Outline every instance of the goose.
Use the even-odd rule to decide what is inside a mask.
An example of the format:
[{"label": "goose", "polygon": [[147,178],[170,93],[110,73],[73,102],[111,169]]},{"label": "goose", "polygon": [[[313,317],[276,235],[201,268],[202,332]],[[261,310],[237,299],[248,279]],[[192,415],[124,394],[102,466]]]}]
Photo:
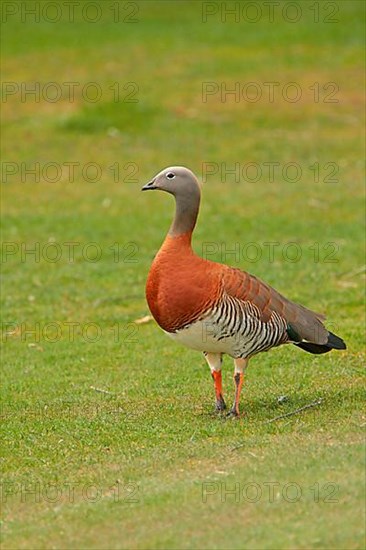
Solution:
[{"label": "goose", "polygon": [[260,279],[242,270],[202,258],[193,251],[191,242],[200,206],[201,190],[197,177],[191,170],[182,166],[172,166],[161,171],[143,187],[143,191],[161,190],[174,196],[176,206],[174,219],[160,249],[153,260],[146,282],[146,299],[153,318],[168,336],[186,346],[203,353],[209,366],[214,383],[216,411],[224,411],[226,407],[222,386],[222,363],[224,353],[233,358],[235,395],[233,404],[227,415],[239,416],[240,397],[246,369],[250,358],[259,353],[284,344],[292,344],[311,354],[322,354],[334,350],[346,350],[345,342],[326,328],[323,323],[324,316],[288,299]]}]

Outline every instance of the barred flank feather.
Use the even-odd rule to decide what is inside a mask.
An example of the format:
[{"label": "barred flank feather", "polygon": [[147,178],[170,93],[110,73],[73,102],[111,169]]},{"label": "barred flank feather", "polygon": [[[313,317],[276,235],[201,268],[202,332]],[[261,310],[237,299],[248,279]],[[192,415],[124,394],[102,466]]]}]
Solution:
[{"label": "barred flank feather", "polygon": [[211,322],[217,325],[217,341],[232,338],[235,344],[233,351],[236,357],[249,357],[261,351],[265,351],[282,343],[287,340],[286,330],[287,326],[283,319],[274,312],[266,323],[262,321],[260,311],[255,305],[250,302],[244,302],[230,295],[224,294],[211,313]]}]

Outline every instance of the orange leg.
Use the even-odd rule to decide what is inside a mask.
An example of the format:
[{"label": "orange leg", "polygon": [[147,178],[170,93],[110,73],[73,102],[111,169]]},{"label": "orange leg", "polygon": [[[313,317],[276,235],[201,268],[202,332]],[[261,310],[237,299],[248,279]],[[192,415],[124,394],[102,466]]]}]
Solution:
[{"label": "orange leg", "polygon": [[228,414],[232,416],[239,416],[239,409],[240,397],[243,384],[244,380],[244,371],[248,363],[248,359],[234,359],[235,365],[234,380],[235,386],[235,397],[233,405]]},{"label": "orange leg", "polygon": [[219,371],[212,370],[211,373],[212,377],[214,381],[216,400],[216,410],[220,410],[221,411],[226,409],[226,405],[222,394],[222,375],[221,370]]},{"label": "orange leg", "polygon": [[211,375],[214,381],[215,392],[216,400],[216,410],[221,411],[226,409],[226,405],[223,397],[221,368],[222,364],[222,354],[218,353],[204,353],[207,362],[209,366],[211,371]]},{"label": "orange leg", "polygon": [[229,412],[229,415],[235,416],[239,416],[239,410],[240,396],[243,383],[244,379],[244,373],[240,373],[238,372],[234,374],[235,392],[235,397],[233,405]]}]

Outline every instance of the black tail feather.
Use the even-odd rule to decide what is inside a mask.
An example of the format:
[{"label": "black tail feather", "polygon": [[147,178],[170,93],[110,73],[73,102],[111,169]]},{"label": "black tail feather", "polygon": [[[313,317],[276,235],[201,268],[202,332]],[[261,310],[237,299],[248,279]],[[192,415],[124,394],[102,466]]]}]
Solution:
[{"label": "black tail feather", "polygon": [[339,337],[330,331],[329,333],[327,345],[334,349],[346,349],[346,345],[344,341]]},{"label": "black tail feather", "polygon": [[331,348],[326,345],[322,345],[305,342],[300,342],[302,343],[295,344],[295,345],[304,350],[310,353],[315,354],[321,354],[329,352],[333,348]]},{"label": "black tail feather", "polygon": [[296,343],[295,345],[308,352],[314,354],[321,354],[326,353],[334,349],[341,350],[346,349],[346,344],[341,338],[330,332],[329,331],[328,340],[326,344],[317,344],[309,342],[304,342]]}]

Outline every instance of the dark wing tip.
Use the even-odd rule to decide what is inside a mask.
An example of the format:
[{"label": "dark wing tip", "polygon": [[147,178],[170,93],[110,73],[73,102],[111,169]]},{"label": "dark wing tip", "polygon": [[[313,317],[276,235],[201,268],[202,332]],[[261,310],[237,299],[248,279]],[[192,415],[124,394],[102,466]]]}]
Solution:
[{"label": "dark wing tip", "polygon": [[327,344],[330,348],[342,350],[343,349],[347,349],[345,342],[339,337],[330,331],[329,334]]},{"label": "dark wing tip", "polygon": [[343,350],[347,349],[345,342],[341,338],[330,332],[329,331],[327,343],[323,344],[318,344],[310,342],[302,341],[298,343],[295,343],[295,345],[308,352],[314,354],[320,354],[327,353],[333,349],[339,350]]}]

